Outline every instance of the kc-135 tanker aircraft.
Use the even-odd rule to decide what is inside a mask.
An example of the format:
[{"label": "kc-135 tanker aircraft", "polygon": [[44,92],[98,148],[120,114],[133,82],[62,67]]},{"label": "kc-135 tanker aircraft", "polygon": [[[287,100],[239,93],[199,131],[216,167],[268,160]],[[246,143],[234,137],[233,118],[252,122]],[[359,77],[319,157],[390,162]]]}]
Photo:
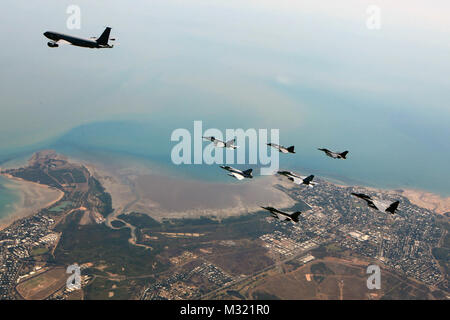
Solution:
[{"label": "kc-135 tanker aircraft", "polygon": [[108,44],[109,41],[115,41],[115,38],[109,38],[111,30],[110,26],[106,28],[99,38],[93,37],[86,39],[64,34],[50,31],[45,32],[44,36],[51,40],[47,44],[49,47],[54,48],[59,47],[60,44],[69,44],[75,46],[87,48],[113,48],[113,45]]}]

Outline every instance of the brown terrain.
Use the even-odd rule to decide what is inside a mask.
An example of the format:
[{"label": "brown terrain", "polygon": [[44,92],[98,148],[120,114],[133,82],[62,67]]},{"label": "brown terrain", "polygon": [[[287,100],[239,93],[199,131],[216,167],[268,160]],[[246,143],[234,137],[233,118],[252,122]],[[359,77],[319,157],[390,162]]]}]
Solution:
[{"label": "brown terrain", "polygon": [[64,268],[58,267],[49,270],[38,275],[34,277],[28,279],[20,283],[16,288],[17,292],[26,300],[41,300],[46,298],[66,285],[66,281],[68,277],[66,273]]},{"label": "brown terrain", "polygon": [[247,299],[265,299],[318,300],[352,300],[379,299],[388,294],[396,293],[399,289],[406,290],[401,294],[414,298],[426,296],[429,292],[421,286],[413,281],[399,278],[388,270],[381,268],[381,290],[368,290],[367,285],[367,278],[366,269],[370,262],[356,259],[344,259],[332,257],[326,257],[322,259],[317,259],[299,267],[286,264],[281,265],[277,268],[273,268],[230,287],[216,295],[215,298],[224,299],[233,298],[227,294],[232,291]]},{"label": "brown terrain", "polygon": [[416,205],[430,210],[438,214],[444,214],[450,211],[450,197],[442,197],[438,195],[426,192],[414,190],[403,190],[402,195],[409,199],[412,203]]}]

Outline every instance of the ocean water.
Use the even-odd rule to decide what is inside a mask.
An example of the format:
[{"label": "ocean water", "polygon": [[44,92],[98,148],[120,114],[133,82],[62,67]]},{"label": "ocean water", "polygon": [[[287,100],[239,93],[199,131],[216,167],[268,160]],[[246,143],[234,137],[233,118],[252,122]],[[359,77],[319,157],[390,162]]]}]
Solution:
[{"label": "ocean water", "polygon": [[[295,144],[297,153],[293,155],[280,154],[280,169],[297,170],[304,174],[314,174],[319,177],[331,178],[350,184],[392,189],[410,188],[429,191],[445,196],[450,196],[450,176],[448,165],[449,150],[431,148],[429,144],[398,133],[398,128],[387,123],[380,127],[379,120],[375,118],[365,124],[365,130],[360,133],[359,125],[350,126],[335,116],[333,128],[320,130],[320,120],[313,121],[314,117],[322,117],[320,109],[316,115],[305,115],[305,119],[311,119],[310,123],[295,130],[280,130],[280,141],[286,145]],[[96,157],[101,161],[108,161],[108,157],[129,157],[147,166],[175,176],[214,181],[231,181],[217,165],[174,165],[171,160],[171,151],[177,142],[170,141],[171,132],[178,128],[185,128],[192,132],[193,122],[185,119],[183,123],[173,120],[155,119],[147,122],[138,121],[105,122],[86,125],[73,129],[49,146],[57,151],[80,158],[87,157]],[[341,150],[350,150],[347,160],[336,160],[326,157],[316,147],[329,147],[336,145]],[[239,168],[257,168],[261,165],[232,165]],[[210,121],[203,124],[204,130],[209,128]],[[207,146],[208,142],[203,142],[203,147]],[[418,152],[423,149],[428,152]]]}]

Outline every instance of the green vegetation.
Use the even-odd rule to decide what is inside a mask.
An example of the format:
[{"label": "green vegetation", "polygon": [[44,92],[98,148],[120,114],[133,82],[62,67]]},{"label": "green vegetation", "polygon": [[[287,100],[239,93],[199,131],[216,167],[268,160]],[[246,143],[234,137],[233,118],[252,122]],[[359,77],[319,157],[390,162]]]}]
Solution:
[{"label": "green vegetation", "polygon": [[336,244],[334,243],[332,243],[326,246],[326,251],[331,254],[335,253],[339,253],[343,251],[343,249]]},{"label": "green vegetation", "polygon": [[291,260],[289,261],[288,262],[287,260],[286,265],[292,266],[294,270],[295,269],[296,269],[302,266],[302,262],[301,264],[298,260]]},{"label": "green vegetation", "polygon": [[450,261],[450,249],[444,248],[433,248],[432,252],[434,257],[438,260],[440,260],[444,262],[446,262]]},{"label": "green vegetation", "polygon": [[270,294],[266,292],[261,291],[257,291],[252,294],[254,299],[257,300],[280,300],[280,298],[275,295]]},{"label": "green vegetation", "polygon": [[33,256],[37,256],[47,253],[49,251],[47,247],[35,247],[37,248],[33,248],[31,254]]},{"label": "green vegetation", "polygon": [[140,213],[132,212],[133,213],[125,214],[121,214],[118,218],[129,223],[130,224],[139,228],[149,228],[160,227],[161,225],[160,223],[149,216],[150,215]]},{"label": "green vegetation", "polygon": [[449,280],[450,268],[450,223],[444,220],[438,218],[437,222],[438,222],[439,226],[447,232],[443,240],[442,247],[436,247],[432,249],[432,253],[438,262],[445,271],[447,280]]},{"label": "green vegetation", "polygon": [[[145,214],[137,213],[132,213],[125,215],[123,214],[118,217],[136,227],[136,235],[139,243],[144,241],[143,234],[158,235],[159,240],[151,240],[151,247],[168,246],[183,246],[187,249],[193,249],[202,247],[202,242],[222,240],[230,240],[247,239],[254,240],[263,234],[273,232],[275,226],[266,222],[261,215],[255,214],[244,216],[227,218],[220,221],[204,217],[193,219],[167,219],[160,223]],[[162,235],[159,233],[197,233],[202,234],[200,243],[198,238],[194,237],[190,237],[173,238]]]},{"label": "green vegetation", "polygon": [[228,290],[226,291],[227,295],[238,298],[238,299],[245,300],[245,297],[241,295],[239,291],[233,290]]},{"label": "green vegetation", "polygon": [[314,274],[313,278],[316,282],[320,283],[324,280],[326,275],[330,275],[335,273],[324,264],[326,263],[320,262],[313,264],[310,268],[311,273]]},{"label": "green vegetation", "polygon": [[144,248],[135,246],[129,243],[130,232],[128,228],[117,230],[113,230],[103,224],[85,225],[78,225],[83,213],[82,211],[77,211],[68,216],[64,224],[57,226],[56,231],[63,232],[58,246],[55,251],[55,258],[57,262],[64,265],[71,264],[75,262],[79,264],[91,262],[95,265],[105,264],[107,267],[105,271],[117,274],[126,274],[127,276],[140,275],[144,274],[148,275],[165,270],[167,266],[158,261],[157,256],[159,252],[158,250],[149,251]]},{"label": "green vegetation", "polygon": [[311,252],[312,255],[319,259],[326,257],[342,257],[342,256],[345,251],[344,249],[337,244],[335,243],[331,243],[333,244],[322,245],[317,248],[313,249]]},{"label": "green vegetation", "polygon": [[111,222],[111,225],[115,228],[121,228],[125,226],[125,225],[122,221],[116,220],[115,220]]},{"label": "green vegetation", "polygon": [[49,211],[54,212],[60,212],[62,211],[73,204],[72,203],[71,201],[62,201],[56,206],[49,209]]},{"label": "green vegetation", "polygon": [[31,167],[27,168],[23,168],[15,170],[9,170],[6,172],[10,173],[16,177],[18,177],[28,181],[36,182],[42,184],[43,184],[54,187],[59,189],[63,189],[63,187],[54,179],[38,167]]},{"label": "green vegetation", "polygon": [[86,182],[86,178],[82,170],[81,170],[74,168],[69,169],[71,170],[65,169],[51,170],[50,175],[61,183],[67,184],[76,183],[84,183]]},{"label": "green vegetation", "polygon": [[105,190],[98,180],[92,177],[90,177],[88,182],[89,184],[89,189],[91,194],[96,197],[99,201],[100,202],[95,202],[96,208],[100,214],[104,217],[106,217],[112,212],[113,212],[111,195],[105,191]]}]

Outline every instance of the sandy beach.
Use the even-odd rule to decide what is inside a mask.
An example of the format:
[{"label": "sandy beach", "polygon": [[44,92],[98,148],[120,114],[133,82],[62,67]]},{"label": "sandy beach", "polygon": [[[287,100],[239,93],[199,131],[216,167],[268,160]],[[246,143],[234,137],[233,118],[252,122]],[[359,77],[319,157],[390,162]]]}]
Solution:
[{"label": "sandy beach", "polygon": [[[358,187],[364,188],[373,192],[377,192],[385,194],[395,195],[398,194],[402,196],[407,198],[413,204],[418,206],[429,210],[437,214],[442,215],[450,211],[450,197],[445,197],[429,192],[421,190],[407,189],[385,189],[366,186],[362,185]],[[350,187],[353,185],[347,185],[343,183],[337,182],[330,179],[324,179],[338,187],[347,188],[345,187]]]},{"label": "sandy beach", "polygon": [[292,207],[296,202],[279,190],[275,189],[274,185],[281,182],[274,177],[264,177],[258,178],[261,183],[251,183],[247,182],[235,183],[232,179],[230,183],[216,182],[208,182],[170,176],[153,172],[148,168],[132,164],[123,164],[107,165],[90,162],[86,167],[97,177],[105,188],[112,196],[113,207],[115,211],[108,219],[112,218],[122,213],[135,211],[148,214],[158,220],[165,218],[196,218],[202,216],[214,216],[220,218],[250,213],[259,211],[261,203],[282,208]]},{"label": "sandy beach", "polygon": [[438,195],[431,193],[423,191],[415,190],[403,190],[401,194],[410,200],[414,204],[421,207],[428,209],[438,214],[444,214],[450,211],[450,197],[442,197]]},{"label": "sandy beach", "polygon": [[18,192],[20,196],[20,201],[16,203],[12,214],[4,218],[0,219],[0,230],[2,230],[18,219],[34,214],[40,210],[40,209],[48,207],[61,200],[64,195],[62,191],[43,185],[37,183],[26,181],[22,179],[13,177],[10,175],[4,174],[1,176],[8,178],[9,182],[7,187]]},{"label": "sandy beach", "polygon": [[[106,189],[112,196],[113,206],[116,210],[111,216],[115,216],[125,212],[137,211],[146,213],[157,219],[164,217],[170,218],[197,217],[201,215],[223,217],[258,211],[261,202],[282,208],[293,206],[293,200],[277,189],[272,187],[276,184],[284,184],[274,177],[261,178],[261,183],[255,184],[239,184],[209,183],[176,178],[156,174],[144,166],[132,163],[109,165],[89,162],[89,170],[97,176]],[[386,194],[403,196],[409,199],[413,204],[428,209],[437,214],[444,214],[450,211],[450,197],[446,198],[426,191],[404,189],[400,190],[384,189],[362,186],[365,189]],[[343,188],[351,186],[325,179],[330,183]]]}]

